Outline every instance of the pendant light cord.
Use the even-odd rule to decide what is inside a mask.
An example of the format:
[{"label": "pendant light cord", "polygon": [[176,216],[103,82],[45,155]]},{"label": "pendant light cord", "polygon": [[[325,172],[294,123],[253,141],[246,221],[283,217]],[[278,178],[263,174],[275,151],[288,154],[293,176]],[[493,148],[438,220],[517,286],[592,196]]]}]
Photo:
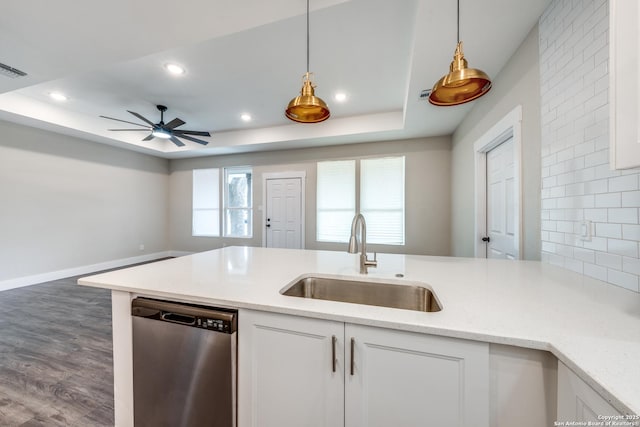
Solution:
[{"label": "pendant light cord", "polygon": [[460,40],[460,0],[457,0],[457,41],[459,44]]},{"label": "pendant light cord", "polygon": [[310,46],[309,39],[309,0],[307,0],[307,23],[306,21],[307,27],[307,35],[306,33],[307,39],[307,63],[306,61],[307,69],[307,74],[309,71],[309,44]]}]

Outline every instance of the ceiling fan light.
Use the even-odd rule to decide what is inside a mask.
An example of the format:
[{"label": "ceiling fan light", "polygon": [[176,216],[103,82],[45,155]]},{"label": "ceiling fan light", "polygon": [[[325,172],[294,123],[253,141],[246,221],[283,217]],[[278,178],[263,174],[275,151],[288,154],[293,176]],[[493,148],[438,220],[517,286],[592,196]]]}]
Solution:
[{"label": "ceiling fan light", "polygon": [[330,112],[326,103],[320,98],[315,96],[313,83],[310,79],[310,74],[308,71],[304,76],[302,89],[300,95],[292,99],[289,103],[285,112],[287,118],[300,123],[317,123],[327,120],[330,116]]},{"label": "ceiling fan light", "polygon": [[450,106],[463,104],[474,100],[484,95],[490,90],[492,85],[490,79],[487,74],[478,69],[468,68],[468,63],[464,56],[462,49],[462,42],[460,41],[457,45],[453,60],[450,66],[450,72],[444,76],[434,85],[429,98],[430,103],[437,106]]},{"label": "ceiling fan light", "polygon": [[168,139],[172,137],[171,133],[170,133],[164,129],[158,128],[160,129],[155,129],[152,131],[152,135],[155,137],[163,139]]}]

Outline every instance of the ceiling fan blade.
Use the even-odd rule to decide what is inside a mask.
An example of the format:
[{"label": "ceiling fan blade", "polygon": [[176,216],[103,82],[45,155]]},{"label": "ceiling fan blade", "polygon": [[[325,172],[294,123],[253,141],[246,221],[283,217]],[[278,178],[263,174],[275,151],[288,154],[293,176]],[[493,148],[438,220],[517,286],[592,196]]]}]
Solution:
[{"label": "ceiling fan blade", "polygon": [[141,141],[148,141],[154,139],[154,135],[152,134],[150,134]]},{"label": "ceiling fan blade", "polygon": [[146,123],[153,127],[155,124],[150,121],[138,113],[128,110],[127,110],[129,113],[135,116]]},{"label": "ceiling fan blade", "polygon": [[148,126],[146,125],[141,124],[128,121],[110,117],[100,115],[99,117],[108,119],[122,122],[134,125],[143,127],[148,128]]},{"label": "ceiling fan blade", "polygon": [[207,145],[208,143],[208,141],[206,141],[188,136],[186,135],[176,135],[178,136],[181,138],[182,138],[195,142],[203,145]]},{"label": "ceiling fan blade", "polygon": [[107,129],[110,131],[143,131],[147,132],[151,129],[147,128],[143,128],[145,129]]},{"label": "ceiling fan blade", "polygon": [[169,138],[176,146],[181,147],[185,145],[184,143],[174,136],[172,136]]},{"label": "ceiling fan blade", "polygon": [[180,135],[189,135],[206,136],[210,136],[212,135],[208,132],[202,131],[180,130],[175,130],[174,133]]},{"label": "ceiling fan blade", "polygon": [[186,122],[178,118],[175,118],[165,125],[165,128],[174,130],[177,127],[184,125]]}]

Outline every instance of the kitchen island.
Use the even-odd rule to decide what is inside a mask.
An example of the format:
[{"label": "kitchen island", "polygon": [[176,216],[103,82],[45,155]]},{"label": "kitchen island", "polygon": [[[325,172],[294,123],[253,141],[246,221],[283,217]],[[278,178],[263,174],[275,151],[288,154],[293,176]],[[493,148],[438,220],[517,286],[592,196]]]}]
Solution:
[{"label": "kitchen island", "polygon": [[[131,300],[137,296],[277,313],[406,331],[549,351],[622,414],[640,414],[640,294],[617,287],[549,265],[533,261],[514,261],[384,254],[378,254],[378,267],[370,269],[367,276],[359,275],[359,256],[341,252],[240,247],[229,247],[82,278],[78,284],[112,289],[116,426],[132,426]],[[376,281],[425,285],[431,288],[442,306],[442,311],[430,313],[285,296],[279,292],[301,277],[310,275],[355,278]]]}]

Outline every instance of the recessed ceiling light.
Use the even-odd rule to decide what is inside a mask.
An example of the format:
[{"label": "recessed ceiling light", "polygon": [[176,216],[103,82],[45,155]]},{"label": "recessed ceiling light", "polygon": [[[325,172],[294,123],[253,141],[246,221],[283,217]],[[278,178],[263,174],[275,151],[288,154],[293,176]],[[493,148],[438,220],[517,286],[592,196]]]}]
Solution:
[{"label": "recessed ceiling light", "polygon": [[185,73],[185,69],[177,64],[169,63],[165,65],[165,69],[171,74],[176,75],[181,75]]},{"label": "recessed ceiling light", "polygon": [[65,95],[59,92],[50,92],[49,95],[51,98],[57,101],[64,101],[68,100],[68,97]]},{"label": "recessed ceiling light", "polygon": [[250,114],[246,113],[242,113],[240,117],[243,121],[247,122],[251,121],[252,118]]},{"label": "recessed ceiling light", "polygon": [[346,93],[341,92],[334,94],[334,100],[338,102],[345,102],[347,98],[347,97]]}]

